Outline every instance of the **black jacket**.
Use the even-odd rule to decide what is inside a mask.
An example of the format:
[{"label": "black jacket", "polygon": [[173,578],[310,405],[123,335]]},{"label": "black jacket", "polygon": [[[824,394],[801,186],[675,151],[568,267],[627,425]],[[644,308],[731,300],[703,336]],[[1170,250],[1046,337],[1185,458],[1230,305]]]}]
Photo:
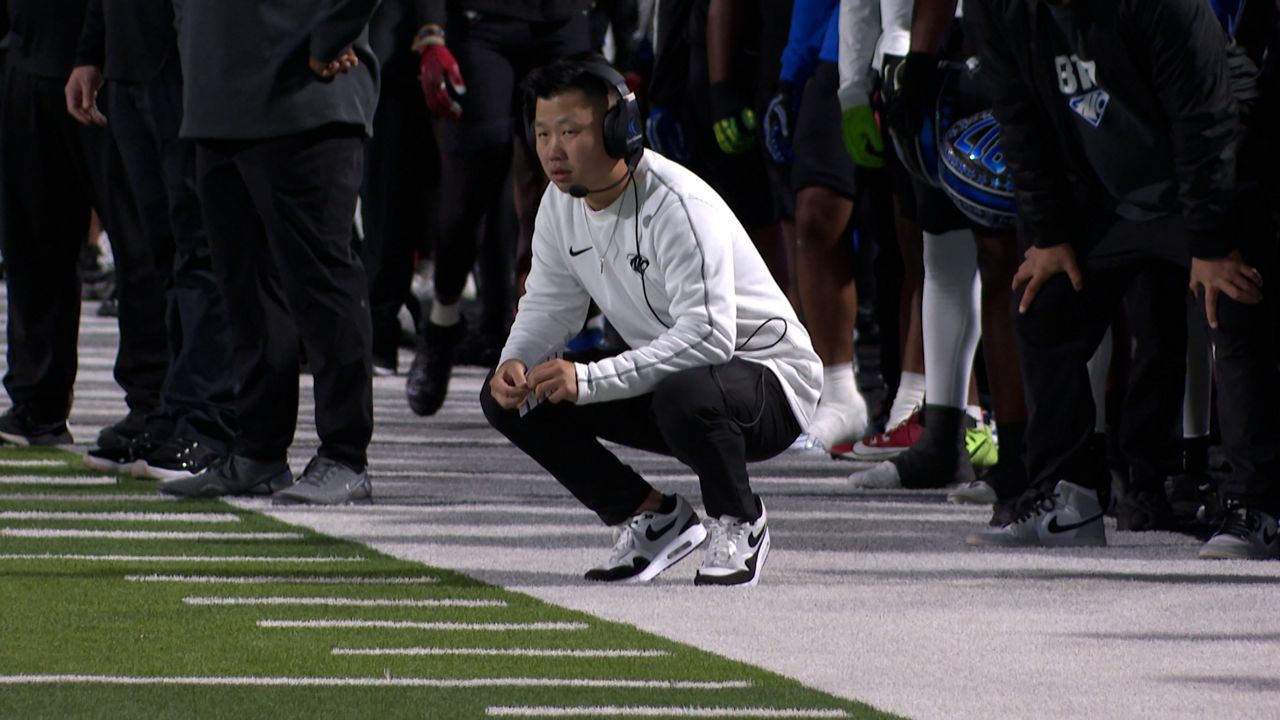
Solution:
[{"label": "black jacket", "polygon": [[91,65],[101,69],[106,80],[140,84],[154,79],[167,64],[177,59],[177,43],[172,0],[88,0],[76,58],[76,65]]},{"label": "black jacket", "polygon": [[588,10],[592,4],[591,0],[426,0],[425,5],[424,21],[445,26],[451,10],[457,12],[474,12],[484,15],[491,15],[535,22],[561,21]]},{"label": "black jacket", "polygon": [[[1085,44],[1095,64],[1098,83],[1113,97],[1123,97],[1153,135],[1169,138],[1177,187],[1177,206],[1168,209],[1185,215],[1193,257],[1222,257],[1232,246],[1223,229],[1232,192],[1239,125],[1226,65],[1225,36],[1204,0],[1073,0],[1072,5]],[[1069,241],[1080,211],[1107,205],[1107,195],[1079,145],[1069,107],[1062,101],[1045,22],[1043,0],[972,0],[965,5],[966,22],[980,56],[980,74],[992,95],[994,115],[1001,124],[1005,157],[1015,188],[1019,215],[1035,246],[1046,247]]]},{"label": "black jacket", "polygon": [[[175,0],[184,83],[183,137],[202,139],[261,139],[281,137],[332,124],[360,125],[370,134],[378,93],[379,65],[368,44],[368,25],[379,0]],[[358,56],[359,66],[326,82],[313,74],[307,62],[311,56],[326,63],[335,59],[349,46]]]},{"label": "black jacket", "polygon": [[10,23],[10,35],[6,37],[8,44],[8,62],[30,74],[65,82],[74,66],[77,46],[87,0],[8,0],[8,16]]}]

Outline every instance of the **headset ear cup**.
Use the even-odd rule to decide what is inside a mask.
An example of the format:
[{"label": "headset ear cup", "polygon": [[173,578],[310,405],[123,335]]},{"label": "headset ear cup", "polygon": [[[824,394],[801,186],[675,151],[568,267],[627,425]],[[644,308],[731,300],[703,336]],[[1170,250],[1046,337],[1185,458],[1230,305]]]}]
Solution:
[{"label": "headset ear cup", "polygon": [[608,156],[612,158],[621,158],[625,156],[625,138],[620,138],[619,132],[620,104],[617,104],[607,110],[603,119],[603,140],[604,148]]}]

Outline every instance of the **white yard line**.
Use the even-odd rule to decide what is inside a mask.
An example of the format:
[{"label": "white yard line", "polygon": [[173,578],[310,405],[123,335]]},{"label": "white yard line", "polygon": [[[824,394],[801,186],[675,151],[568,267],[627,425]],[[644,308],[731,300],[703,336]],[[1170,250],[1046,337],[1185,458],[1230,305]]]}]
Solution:
[{"label": "white yard line", "polygon": [[377,620],[274,620],[264,619],[257,622],[258,627],[266,628],[321,629],[374,629],[464,631],[491,631],[502,632],[523,630],[528,631],[569,632],[589,629],[589,624],[580,622],[476,623]]},{"label": "white yard line", "polygon": [[329,563],[362,562],[366,559],[361,556],[213,556],[167,555],[89,554],[61,554],[43,553],[41,554],[0,554],[0,560],[51,560],[115,562],[119,561],[140,562],[153,562],[204,563],[223,562],[246,563]]},{"label": "white yard line", "polygon": [[486,715],[502,717],[685,717],[708,718],[844,718],[850,716],[842,709],[736,707],[645,706],[491,706],[486,709]]},{"label": "white yard line", "polygon": [[178,502],[180,498],[173,496],[154,494],[156,495],[99,493],[67,494],[49,493],[19,493],[15,494],[0,494],[0,502],[98,502],[103,503],[122,502]]},{"label": "white yard line", "polygon": [[82,512],[60,511],[0,511],[0,520],[63,520],[125,522],[163,522],[186,523],[226,523],[241,522],[240,516],[228,513],[155,513],[133,512]]},{"label": "white yard line", "polygon": [[66,674],[62,675],[0,675],[0,685],[70,685],[74,684],[135,686],[142,685],[198,686],[335,687],[417,687],[440,688],[593,688],[616,689],[702,690],[746,689],[752,686],[749,681],[624,680],[620,679],[514,677],[472,678],[379,677],[267,677],[245,676],[127,676]]},{"label": "white yard line", "polygon": [[206,575],[129,575],[124,578],[131,582],[150,582],[210,584],[266,585],[271,584],[336,585],[409,585],[438,583],[438,578],[426,576],[418,577],[389,577],[385,578],[350,576],[228,576]]},{"label": "white yard line", "polygon": [[182,599],[185,604],[195,606],[320,606],[343,607],[453,607],[475,608],[507,607],[509,603],[499,600],[444,598],[422,599],[384,599],[329,597],[286,597],[282,596],[264,597],[206,597],[193,596]]},{"label": "white yard line", "polygon": [[104,486],[117,484],[117,478],[113,476],[47,476],[25,475],[0,476],[0,485],[37,485],[60,486]]},{"label": "white yard line", "polygon": [[514,657],[556,657],[579,658],[650,658],[671,656],[669,652],[661,650],[603,650],[528,648],[461,648],[427,647],[365,648],[348,648],[334,647],[331,653],[336,656],[491,656]]},{"label": "white yard line", "polygon": [[65,467],[69,464],[65,461],[53,459],[32,459],[24,460],[10,459],[0,460],[0,467],[13,468],[57,467]]},{"label": "white yard line", "polygon": [[159,540],[300,540],[304,537],[301,533],[291,532],[231,532],[193,531],[189,532],[169,531],[135,531],[89,530],[45,528],[6,528],[0,528],[0,537],[55,539],[79,538],[84,539]]}]

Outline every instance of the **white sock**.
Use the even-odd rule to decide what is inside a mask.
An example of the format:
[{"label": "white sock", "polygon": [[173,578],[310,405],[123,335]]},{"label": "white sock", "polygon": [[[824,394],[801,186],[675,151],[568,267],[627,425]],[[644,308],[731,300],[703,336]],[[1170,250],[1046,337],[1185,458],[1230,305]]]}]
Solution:
[{"label": "white sock", "polygon": [[1106,431],[1106,407],[1105,403],[1106,381],[1112,358],[1112,332],[1109,326],[1094,354],[1087,364],[1095,410],[1095,433],[1102,433]]},{"label": "white sock", "polygon": [[810,436],[819,440],[828,451],[836,445],[858,439],[865,433],[867,421],[867,410],[865,400],[861,397],[856,384],[852,363],[843,363],[824,367],[824,384],[819,403],[807,431]]},{"label": "white sock", "polygon": [[938,235],[924,233],[924,256],[925,272],[922,307],[922,320],[927,386],[926,393],[930,404],[963,408],[967,403],[971,368],[980,334],[981,285],[978,276],[976,245],[970,230],[962,230]]},{"label": "white sock", "polygon": [[443,327],[449,327],[457,324],[461,320],[460,304],[445,305],[439,302],[434,302],[429,316],[429,320],[432,324]]},{"label": "white sock", "polygon": [[902,372],[899,386],[890,410],[886,426],[892,429],[908,419],[912,413],[923,406],[925,397],[926,383],[925,373]]},{"label": "white sock", "polygon": [[981,425],[983,420],[983,409],[978,405],[967,405],[965,409],[966,414],[978,424]]}]

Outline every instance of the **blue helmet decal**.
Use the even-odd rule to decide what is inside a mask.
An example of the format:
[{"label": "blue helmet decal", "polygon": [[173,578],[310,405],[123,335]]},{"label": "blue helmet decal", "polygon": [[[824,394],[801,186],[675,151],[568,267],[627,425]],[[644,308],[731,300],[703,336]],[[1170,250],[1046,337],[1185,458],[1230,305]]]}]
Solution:
[{"label": "blue helmet decal", "polygon": [[955,122],[943,135],[940,150],[940,176],[942,188],[966,217],[981,225],[997,229],[1011,229],[1016,221],[1016,205],[1013,185],[1007,169],[1000,136],[1000,128],[990,111],[986,111]]}]

